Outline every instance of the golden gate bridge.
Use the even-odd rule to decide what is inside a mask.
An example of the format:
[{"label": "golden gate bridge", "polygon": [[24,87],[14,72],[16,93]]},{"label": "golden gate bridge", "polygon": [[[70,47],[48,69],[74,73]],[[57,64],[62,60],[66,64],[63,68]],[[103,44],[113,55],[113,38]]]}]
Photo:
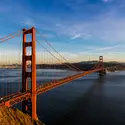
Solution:
[{"label": "golden gate bridge", "polygon": [[[51,90],[62,85],[72,81],[78,78],[91,74],[95,72],[98,72],[100,76],[104,75],[106,71],[105,70],[103,62],[103,56],[100,56],[99,59],[98,63],[93,66],[90,70],[86,71],[84,71],[72,64],[66,59],[46,40],[45,41],[54,51],[56,53],[67,63],[63,63],[63,61],[59,58],[56,56],[40,43],[36,38],[36,33],[39,33],[41,37],[43,37],[40,32],[33,27],[30,29],[23,29],[22,31],[20,30],[16,32],[2,38],[0,38],[0,43],[3,43],[21,34],[22,34],[23,38],[22,46],[22,86],[21,90],[14,93],[10,93],[5,96],[5,94],[1,99],[1,101],[0,106],[4,105],[8,107],[11,107],[16,104],[22,102],[22,110],[25,114],[26,113],[30,114],[33,119],[37,119],[37,95],[38,95]],[[36,79],[37,79],[36,74],[36,43],[37,43],[52,56],[61,63],[67,67],[71,70],[76,71],[76,72],[74,75],[68,76],[64,78],[59,79],[50,81],[43,84],[37,84]],[[29,72],[27,69],[28,63],[26,62],[30,61],[31,66],[31,70]],[[27,48],[30,47],[31,47],[31,55],[28,55],[27,52]],[[32,41],[27,41],[27,35],[29,35],[30,33]],[[31,83],[31,87],[28,87],[28,83],[30,77]]]}]

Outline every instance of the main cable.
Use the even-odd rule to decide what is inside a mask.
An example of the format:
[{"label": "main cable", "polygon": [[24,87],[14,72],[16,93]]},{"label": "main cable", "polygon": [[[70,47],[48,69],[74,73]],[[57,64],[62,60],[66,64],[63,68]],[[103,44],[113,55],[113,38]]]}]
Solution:
[{"label": "main cable", "polygon": [[0,38],[0,43],[7,41],[15,37],[20,35],[21,34],[21,30],[19,31],[15,34],[16,33],[3,37],[4,38]]},{"label": "main cable", "polygon": [[[75,69],[80,71],[81,70],[72,64],[59,53],[49,42],[45,39],[45,41],[55,52],[59,55],[69,64],[74,68],[75,68]],[[42,38],[44,37],[45,38],[37,29],[36,32],[38,32]]]},{"label": "main cable", "polygon": [[16,33],[22,31],[20,30],[17,31],[8,35],[1,38],[0,39],[1,40],[2,40],[10,36],[13,36],[14,34],[18,34]]},{"label": "main cable", "polygon": [[[40,46],[48,52],[49,52],[49,54],[55,58],[63,64],[70,68],[70,69],[74,70],[75,69],[63,62],[58,58],[54,55],[47,49],[38,41],[36,40],[40,45]],[[77,71],[76,68],[75,70]]]}]

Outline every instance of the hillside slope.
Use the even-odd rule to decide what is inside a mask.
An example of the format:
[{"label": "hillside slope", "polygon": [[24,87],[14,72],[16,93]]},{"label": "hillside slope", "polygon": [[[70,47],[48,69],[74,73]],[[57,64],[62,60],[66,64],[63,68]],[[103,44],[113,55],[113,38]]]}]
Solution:
[{"label": "hillside slope", "polygon": [[28,114],[25,114],[19,110],[14,108],[9,108],[5,106],[1,106],[0,109],[0,125],[44,125],[41,121],[37,121],[32,119]]}]

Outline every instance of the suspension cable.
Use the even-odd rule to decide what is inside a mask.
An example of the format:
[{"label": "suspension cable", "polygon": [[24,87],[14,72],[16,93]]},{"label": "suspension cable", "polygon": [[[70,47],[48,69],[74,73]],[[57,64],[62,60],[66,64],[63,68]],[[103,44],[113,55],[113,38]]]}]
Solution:
[{"label": "suspension cable", "polygon": [[9,37],[5,39],[0,38],[3,40],[0,40],[0,43],[7,41],[15,37],[20,35],[21,33],[21,31],[17,33],[13,35],[12,35]]},{"label": "suspension cable", "polygon": [[1,38],[0,39],[1,40],[5,39],[14,35],[15,34],[16,34],[22,30],[19,30],[15,32],[8,35]]},{"label": "suspension cable", "polygon": [[[75,70],[73,69],[75,68],[73,68],[67,64],[62,62],[61,60],[54,55],[47,49],[38,41],[36,40],[40,45],[40,46],[46,50],[48,53],[49,51],[50,56],[51,55],[63,64],[70,68],[70,69]],[[79,70],[77,70],[75,69],[77,71]]]},{"label": "suspension cable", "polygon": [[[46,38],[44,41],[57,53],[59,55],[69,64],[74,68],[77,70],[81,70],[72,64],[65,58],[52,46],[47,40]],[[35,31],[38,32],[43,39],[43,36],[45,39],[45,36],[44,36],[37,30]]]}]

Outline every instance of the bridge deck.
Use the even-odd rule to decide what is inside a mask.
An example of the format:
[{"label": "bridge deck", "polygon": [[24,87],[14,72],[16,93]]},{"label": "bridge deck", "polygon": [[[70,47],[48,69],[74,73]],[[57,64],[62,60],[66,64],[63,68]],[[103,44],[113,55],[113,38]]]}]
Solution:
[{"label": "bridge deck", "polygon": [[[74,80],[81,77],[85,76],[89,74],[103,70],[105,69],[103,68],[97,68],[99,69],[94,69],[89,71],[85,71],[78,74],[74,75],[64,78],[63,78],[59,80],[57,80],[50,82],[40,85],[36,88],[36,92],[37,96],[39,94],[41,94],[57,87],[62,85],[66,83]],[[20,102],[21,102],[27,98],[27,99],[30,98],[31,98],[31,90],[26,91],[28,92],[20,92],[6,96],[7,97],[3,97],[3,98],[0,105],[5,105],[9,107]]]}]

